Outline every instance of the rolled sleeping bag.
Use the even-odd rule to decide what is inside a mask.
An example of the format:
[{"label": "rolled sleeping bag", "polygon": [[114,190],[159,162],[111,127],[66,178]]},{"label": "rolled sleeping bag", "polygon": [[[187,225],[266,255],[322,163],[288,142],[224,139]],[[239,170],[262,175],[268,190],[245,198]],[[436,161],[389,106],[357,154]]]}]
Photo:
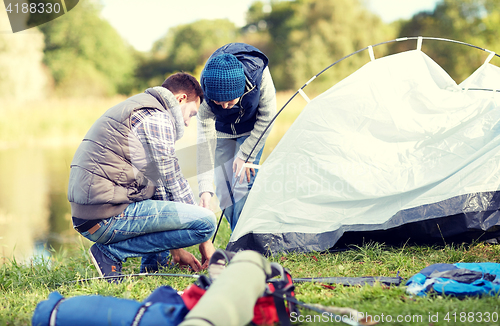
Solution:
[{"label": "rolled sleeping bag", "polygon": [[159,287],[146,299],[142,302],[119,298],[96,295],[71,297],[67,299],[57,292],[52,292],[47,299],[38,304],[32,318],[32,326],[64,326],[68,325],[75,326],[153,326],[157,325],[170,326],[176,326],[183,320],[188,311],[176,290],[168,286]]},{"label": "rolled sleeping bag", "polygon": [[271,269],[270,264],[260,253],[253,251],[241,251],[232,258],[230,263],[213,282],[207,291],[192,310],[188,313],[184,320],[179,326],[239,326],[248,324],[252,321],[254,314],[254,307],[258,298],[264,293],[267,285],[266,281],[271,274]]}]

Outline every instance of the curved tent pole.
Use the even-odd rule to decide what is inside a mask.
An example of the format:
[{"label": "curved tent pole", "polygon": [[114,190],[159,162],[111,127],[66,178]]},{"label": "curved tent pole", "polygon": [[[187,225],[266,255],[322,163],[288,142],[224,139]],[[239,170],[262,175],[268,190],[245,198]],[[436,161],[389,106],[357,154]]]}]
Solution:
[{"label": "curved tent pole", "polygon": [[[422,41],[425,40],[442,41],[454,43],[471,47],[490,53],[490,55],[486,61],[489,62],[493,56],[500,57],[500,55],[494,52],[484,48],[464,42],[450,39],[435,37],[415,36],[417,37],[404,37],[378,43],[363,48],[349,54],[334,62],[315,75],[295,92],[271,120],[262,133],[254,146],[246,158],[245,163],[246,164],[264,135],[272,125],[276,119],[290,102],[300,93],[308,103],[310,101],[302,90],[314,80],[332,67],[344,60],[354,55],[367,50],[372,51],[373,48],[379,46],[397,42],[401,42],[413,40],[417,40],[417,49],[421,50]],[[225,210],[225,208],[221,214],[219,221],[212,240],[214,242],[223,217]],[[235,183],[232,184],[231,191],[234,189]],[[500,91],[500,90],[486,90],[489,91]],[[370,56],[373,61],[372,54]],[[473,90],[479,90],[478,88]]]}]

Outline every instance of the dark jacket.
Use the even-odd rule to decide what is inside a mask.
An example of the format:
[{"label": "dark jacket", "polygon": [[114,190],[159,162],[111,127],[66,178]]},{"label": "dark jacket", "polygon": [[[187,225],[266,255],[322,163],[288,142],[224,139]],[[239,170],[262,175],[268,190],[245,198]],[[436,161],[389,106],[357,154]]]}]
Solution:
[{"label": "dark jacket", "polygon": [[145,108],[151,108],[170,113],[161,95],[151,88],[144,93],[136,95],[109,109],[93,124],[75,153],[71,166],[68,190],[68,199],[71,205],[72,216],[81,219],[97,219],[108,218],[120,214],[131,203],[151,198],[156,190],[154,183],[150,180],[158,180],[158,173],[154,163],[148,163],[147,156],[144,147],[132,131],[130,118],[133,112]]},{"label": "dark jacket", "polygon": [[[220,106],[216,104],[205,96],[205,100],[216,117],[216,130],[229,134],[237,135],[251,131],[255,125],[260,97],[260,86],[263,72],[268,64],[268,58],[258,49],[250,45],[242,43],[230,43],[220,48],[213,53],[211,57],[217,56],[226,53],[232,54],[243,64],[246,80],[245,92],[238,103],[232,109],[224,109]],[[202,73],[200,83],[206,95],[206,89]]]}]

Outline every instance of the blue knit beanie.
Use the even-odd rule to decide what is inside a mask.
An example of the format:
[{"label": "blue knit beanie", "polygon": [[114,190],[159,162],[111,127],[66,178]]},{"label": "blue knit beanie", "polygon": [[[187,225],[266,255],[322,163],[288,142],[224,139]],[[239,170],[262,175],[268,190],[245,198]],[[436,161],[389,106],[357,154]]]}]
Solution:
[{"label": "blue knit beanie", "polygon": [[243,95],[245,88],[245,77],[243,65],[233,54],[223,54],[214,57],[209,60],[206,65],[203,72],[204,84],[205,88],[204,91],[207,97],[211,100],[219,102],[231,101]]}]

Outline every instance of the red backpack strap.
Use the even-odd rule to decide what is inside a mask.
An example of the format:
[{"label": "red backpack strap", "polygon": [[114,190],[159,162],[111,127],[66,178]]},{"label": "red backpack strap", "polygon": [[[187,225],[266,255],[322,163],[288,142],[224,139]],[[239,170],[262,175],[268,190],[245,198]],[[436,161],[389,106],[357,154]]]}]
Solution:
[{"label": "red backpack strap", "polygon": [[[273,297],[276,309],[281,325],[286,326],[290,326],[290,312],[298,312],[298,310],[294,303],[290,302],[288,298],[294,297],[294,287],[292,278],[289,272],[279,264],[275,263],[271,263],[271,272],[272,270],[271,278],[267,280],[269,283],[268,290]],[[287,304],[284,303],[286,299]]]},{"label": "red backpack strap", "polygon": [[189,286],[183,293],[181,297],[185,304],[190,311],[198,302],[205,293],[211,284],[211,280],[205,275],[200,275],[197,281]]},{"label": "red backpack strap", "polygon": [[182,295],[182,299],[189,310],[191,310],[195,306],[211,285],[212,281],[216,279],[219,274],[223,271],[235,254],[234,252],[226,251],[221,249],[217,249],[210,259],[208,268],[209,276],[204,275],[200,275],[196,282],[191,285],[186,289]]}]

